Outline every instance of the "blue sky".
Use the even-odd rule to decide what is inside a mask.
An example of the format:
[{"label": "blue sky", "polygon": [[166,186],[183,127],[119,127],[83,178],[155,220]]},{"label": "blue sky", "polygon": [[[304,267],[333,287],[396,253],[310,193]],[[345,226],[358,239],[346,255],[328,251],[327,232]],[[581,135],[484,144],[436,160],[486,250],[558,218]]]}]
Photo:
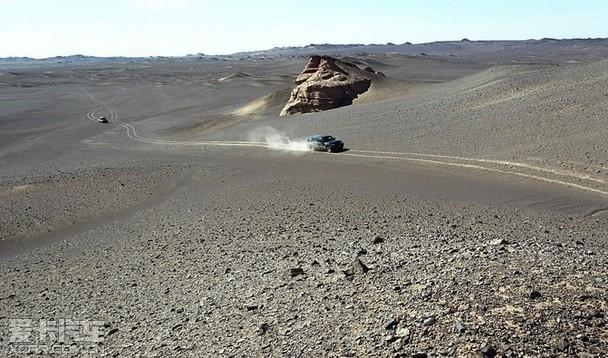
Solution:
[{"label": "blue sky", "polygon": [[438,40],[481,39],[524,39],[548,37],[562,38],[583,37],[608,37],[608,0],[539,0],[507,0],[503,1],[455,0],[398,1],[324,0],[275,0],[79,0],[0,0],[0,57],[13,56],[47,57],[57,55],[82,54],[104,56],[118,55],[133,56],[164,55],[184,55],[190,53],[220,54],[282,46],[325,42],[342,43],[428,42]]}]

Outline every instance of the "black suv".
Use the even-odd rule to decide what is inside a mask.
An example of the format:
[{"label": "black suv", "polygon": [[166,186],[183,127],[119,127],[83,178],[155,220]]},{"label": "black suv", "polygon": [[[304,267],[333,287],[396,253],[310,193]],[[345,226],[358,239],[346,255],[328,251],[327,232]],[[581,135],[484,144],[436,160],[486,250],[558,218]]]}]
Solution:
[{"label": "black suv", "polygon": [[344,143],[330,135],[314,135],[306,138],[308,149],[312,151],[325,151],[331,153],[343,151],[344,147]]}]

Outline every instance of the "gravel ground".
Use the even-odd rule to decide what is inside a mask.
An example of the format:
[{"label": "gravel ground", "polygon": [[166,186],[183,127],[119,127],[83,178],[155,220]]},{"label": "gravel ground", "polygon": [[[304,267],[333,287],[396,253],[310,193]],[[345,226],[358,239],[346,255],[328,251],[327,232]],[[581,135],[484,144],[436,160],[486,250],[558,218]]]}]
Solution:
[{"label": "gravel ground", "polygon": [[2,262],[1,311],[16,317],[82,317],[106,322],[102,353],[108,356],[387,356],[491,356],[493,352],[507,356],[551,356],[558,355],[599,356],[608,349],[606,331],[607,271],[606,240],[608,224],[605,218],[563,216],[534,210],[432,200],[399,191],[400,183],[369,185],[368,176],[339,181],[340,173],[326,178],[302,175],[302,168],[255,171],[221,171],[221,175],[207,175],[200,167],[187,175],[190,179],[165,202],[122,220],[84,232],[69,240]]},{"label": "gravel ground", "polygon": [[[166,166],[153,171],[148,168],[97,168],[85,170],[61,172],[56,175],[40,177],[23,177],[6,181],[0,184],[0,216],[7,219],[0,228],[0,242],[11,242],[20,241],[90,220],[106,213],[116,212],[133,206],[165,193],[171,188],[166,178],[182,168]],[[45,202],[51,205],[40,205]]]}]

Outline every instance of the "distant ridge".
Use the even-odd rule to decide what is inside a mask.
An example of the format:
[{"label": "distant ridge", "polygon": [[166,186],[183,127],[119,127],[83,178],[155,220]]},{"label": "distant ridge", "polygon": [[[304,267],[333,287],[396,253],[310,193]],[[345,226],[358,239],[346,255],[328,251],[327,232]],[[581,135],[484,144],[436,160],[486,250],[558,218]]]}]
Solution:
[{"label": "distant ridge", "polygon": [[548,38],[524,40],[486,40],[476,41],[465,38],[459,41],[440,41],[416,44],[405,42],[401,44],[388,43],[384,44],[312,44],[304,46],[275,47],[271,49],[259,51],[240,52],[229,55],[245,59],[250,58],[272,58],[290,56],[301,57],[315,54],[339,56],[358,54],[399,54],[415,56],[456,57],[467,58],[481,57],[485,60],[495,60],[500,62],[504,59],[525,59],[530,60],[547,58],[556,55],[569,57],[573,60],[587,60],[608,59],[608,39],[604,38],[570,39],[558,39]]},{"label": "distant ridge", "polygon": [[0,58],[0,66],[21,65],[83,64],[105,62],[144,62],[170,60],[260,60],[295,57],[301,58],[315,55],[346,56],[368,54],[398,54],[412,56],[459,58],[499,63],[512,62],[531,62],[547,60],[578,61],[588,61],[608,59],[608,38],[590,38],[560,39],[548,38],[524,40],[484,40],[478,41],[465,38],[458,41],[442,41],[414,44],[410,42],[378,44],[334,44],[326,43],[297,46],[276,47],[265,50],[240,52],[224,55],[208,55],[201,53],[190,54],[183,56],[123,57],[125,56],[99,57],[80,54],[37,59],[26,57],[12,57]]}]

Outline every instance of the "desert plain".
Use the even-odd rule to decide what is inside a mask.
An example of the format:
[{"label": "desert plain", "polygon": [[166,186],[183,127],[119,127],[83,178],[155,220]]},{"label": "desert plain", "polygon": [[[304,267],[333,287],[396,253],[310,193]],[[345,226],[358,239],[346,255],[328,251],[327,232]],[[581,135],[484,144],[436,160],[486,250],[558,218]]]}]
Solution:
[{"label": "desert plain", "polygon": [[[342,47],[320,46],[217,57],[31,60],[0,61],[0,351],[17,356],[9,339],[10,319],[78,319],[104,322],[94,356],[293,357],[374,357],[503,356],[507,357],[602,356],[608,349],[608,63],[607,40],[543,40],[526,42],[454,42],[423,45]],[[310,56],[319,53],[384,74],[348,106],[311,113],[278,116]],[[346,150],[340,153],[304,152],[300,145],[306,136],[328,133],[344,141]]]}]

